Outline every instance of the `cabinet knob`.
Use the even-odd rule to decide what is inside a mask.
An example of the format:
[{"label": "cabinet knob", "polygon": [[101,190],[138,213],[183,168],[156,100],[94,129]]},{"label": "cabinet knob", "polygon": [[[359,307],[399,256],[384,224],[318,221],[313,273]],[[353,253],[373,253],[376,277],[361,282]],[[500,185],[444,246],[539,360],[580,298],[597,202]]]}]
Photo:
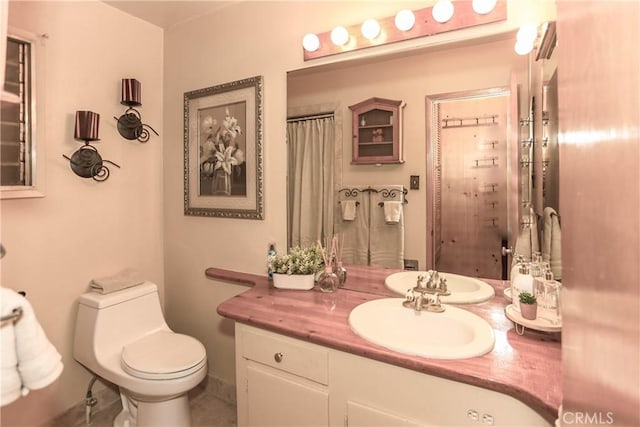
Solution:
[{"label": "cabinet knob", "polygon": [[280,352],[278,352],[274,354],[274,360],[278,363],[280,363],[283,359],[283,354]]}]

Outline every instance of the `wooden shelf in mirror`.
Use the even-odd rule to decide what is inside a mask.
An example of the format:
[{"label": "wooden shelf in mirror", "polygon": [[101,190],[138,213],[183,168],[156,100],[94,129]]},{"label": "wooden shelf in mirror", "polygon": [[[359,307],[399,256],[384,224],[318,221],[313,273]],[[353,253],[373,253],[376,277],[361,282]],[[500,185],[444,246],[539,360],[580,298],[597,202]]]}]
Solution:
[{"label": "wooden shelf in mirror", "polygon": [[403,163],[402,154],[402,113],[405,103],[400,101],[374,97],[350,106],[352,113],[352,128],[353,132],[352,151],[352,164],[384,164]]}]

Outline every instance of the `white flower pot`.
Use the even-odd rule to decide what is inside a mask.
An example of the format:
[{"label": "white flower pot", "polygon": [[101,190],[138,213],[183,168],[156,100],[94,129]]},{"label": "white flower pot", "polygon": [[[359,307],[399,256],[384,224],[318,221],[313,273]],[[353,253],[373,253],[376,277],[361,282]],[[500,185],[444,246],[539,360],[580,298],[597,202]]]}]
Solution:
[{"label": "white flower pot", "polygon": [[302,275],[297,275],[293,274],[291,275],[285,274],[273,273],[273,283],[274,287],[282,289],[311,290],[314,286],[314,274]]}]

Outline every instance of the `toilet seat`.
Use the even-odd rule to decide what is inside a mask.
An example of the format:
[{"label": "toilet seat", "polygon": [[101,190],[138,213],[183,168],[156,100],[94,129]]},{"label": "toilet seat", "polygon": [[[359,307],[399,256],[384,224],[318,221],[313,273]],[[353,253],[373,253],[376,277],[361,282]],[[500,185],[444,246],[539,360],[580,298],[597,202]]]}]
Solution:
[{"label": "toilet seat", "polygon": [[124,346],[121,355],[121,365],[124,371],[133,376],[145,379],[155,379],[159,380],[179,378],[189,375],[198,370],[206,363],[206,352],[204,346],[193,337],[168,331],[159,331],[146,336],[137,341]]}]

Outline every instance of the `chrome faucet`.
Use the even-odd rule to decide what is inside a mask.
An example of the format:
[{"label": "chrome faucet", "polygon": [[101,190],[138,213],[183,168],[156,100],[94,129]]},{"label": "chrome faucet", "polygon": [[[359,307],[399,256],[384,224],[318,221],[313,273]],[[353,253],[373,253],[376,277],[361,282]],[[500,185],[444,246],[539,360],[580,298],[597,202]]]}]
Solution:
[{"label": "chrome faucet", "polygon": [[[417,313],[423,309],[432,312],[442,312],[446,309],[441,306],[440,295],[446,296],[451,294],[446,285],[446,278],[441,278],[437,272],[429,270],[427,273],[428,279],[423,275],[418,275],[416,286],[407,290],[407,292],[403,306],[414,309]],[[427,295],[433,295],[431,298]]]},{"label": "chrome faucet", "polygon": [[447,279],[444,277],[440,277],[440,275],[437,271],[429,270],[427,272],[428,278],[423,275],[418,275],[416,285],[412,290],[415,292],[433,294],[438,293],[439,295],[446,296],[451,295],[451,293],[447,287]]}]

